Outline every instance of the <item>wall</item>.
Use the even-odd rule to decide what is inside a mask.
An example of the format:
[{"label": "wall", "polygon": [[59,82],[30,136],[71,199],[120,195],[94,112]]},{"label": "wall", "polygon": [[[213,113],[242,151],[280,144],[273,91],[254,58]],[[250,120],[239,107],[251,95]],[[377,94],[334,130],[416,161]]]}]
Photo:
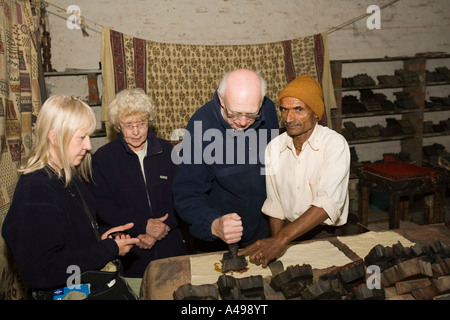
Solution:
[{"label": "wall", "polygon": [[[49,29],[52,39],[52,66],[58,71],[63,71],[67,68],[97,69],[100,61],[100,53],[101,25],[141,38],[162,42],[194,44],[244,44],[272,42],[302,37],[324,32],[362,15],[366,13],[367,7],[373,4],[381,6],[392,1],[366,0],[357,1],[351,0],[332,1],[326,0],[303,1],[297,0],[156,0],[125,0],[117,1],[99,0],[95,1],[81,0],[50,0],[64,9],[71,5],[77,5],[81,10],[81,15],[89,20],[86,24],[97,31],[87,30],[89,37],[83,37],[81,31],[67,28],[66,19],[69,15],[52,6],[48,6],[49,16]],[[401,0],[381,11],[381,29],[369,30],[366,25],[367,17],[344,28],[328,34],[330,59],[373,58],[389,56],[413,55],[420,52],[450,52],[450,40],[446,33],[450,26],[450,0]],[[49,93],[63,92],[83,97],[87,96],[87,81],[80,79],[52,79],[47,79]],[[395,65],[372,66],[357,65],[344,68],[344,77],[364,72],[374,76],[378,74],[393,74]],[[389,143],[388,149],[360,146],[362,158],[378,159],[383,152],[399,152],[399,143]],[[104,142],[100,138],[95,142],[95,149]]]}]

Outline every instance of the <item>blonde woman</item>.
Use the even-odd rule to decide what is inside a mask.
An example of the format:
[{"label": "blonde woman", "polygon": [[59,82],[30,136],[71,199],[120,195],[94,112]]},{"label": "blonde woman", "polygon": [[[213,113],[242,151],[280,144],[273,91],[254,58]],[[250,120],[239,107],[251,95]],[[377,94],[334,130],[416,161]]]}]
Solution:
[{"label": "blonde woman", "polygon": [[80,272],[102,269],[108,262],[120,255],[125,255],[138,240],[125,236],[113,239],[107,234],[117,231],[123,231],[134,226],[129,224],[114,228],[104,233],[99,242],[95,232],[96,224],[91,222],[84,209],[83,198],[95,220],[95,213],[92,196],[85,183],[91,178],[90,135],[95,131],[96,121],[91,108],[80,100],[62,95],[56,95],[49,98],[43,105],[38,116],[35,129],[36,137],[34,148],[25,166],[20,170],[21,175],[15,190],[12,203],[3,225],[2,234],[15,259],[21,274],[33,297],[39,296],[50,300],[54,289],[65,287],[71,274],[69,267],[77,266]]},{"label": "blonde woman", "polygon": [[135,290],[139,290],[141,277],[150,261],[157,259],[185,254],[184,244],[173,206],[172,183],[175,173],[176,167],[171,158],[172,145],[168,141],[159,138],[148,128],[155,115],[156,109],[148,95],[141,89],[126,89],[116,95],[109,107],[109,118],[111,123],[118,132],[117,138],[99,149],[93,156],[93,179],[92,188],[97,204],[97,210],[100,220],[107,226],[119,225],[127,221],[134,222],[134,227],[129,230],[130,234],[140,239],[140,243],[131,250],[129,255],[122,257],[124,269],[124,275]]}]

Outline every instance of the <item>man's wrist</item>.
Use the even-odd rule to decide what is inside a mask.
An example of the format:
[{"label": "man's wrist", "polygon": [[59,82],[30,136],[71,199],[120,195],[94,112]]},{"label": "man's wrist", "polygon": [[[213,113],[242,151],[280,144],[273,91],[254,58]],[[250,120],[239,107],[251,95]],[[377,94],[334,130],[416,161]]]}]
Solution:
[{"label": "man's wrist", "polygon": [[292,240],[288,235],[285,228],[283,228],[273,236],[278,244],[284,248],[285,247],[289,244]]}]

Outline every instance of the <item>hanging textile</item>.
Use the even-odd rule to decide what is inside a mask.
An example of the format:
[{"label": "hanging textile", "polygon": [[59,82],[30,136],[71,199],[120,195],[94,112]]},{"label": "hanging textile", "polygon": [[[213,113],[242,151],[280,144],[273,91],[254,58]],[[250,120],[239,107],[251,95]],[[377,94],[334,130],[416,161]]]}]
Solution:
[{"label": "hanging textile", "polygon": [[[38,56],[39,44],[39,29],[40,9],[39,4],[34,4],[29,1],[20,1],[0,0],[0,174],[0,229],[11,202],[12,196],[19,177],[17,170],[25,158],[29,155],[32,145],[32,126],[41,104],[38,76],[39,62]],[[23,283],[1,237],[0,238],[0,273],[2,277],[0,284],[0,299],[19,299],[26,298]]]},{"label": "hanging textile", "polygon": [[[329,117],[329,108],[335,108],[334,96],[329,65],[326,34],[319,34],[303,38],[273,43],[249,45],[191,45],[162,43],[136,38],[114,30],[103,28],[102,39],[102,79],[103,83],[102,102],[102,121],[107,122],[107,107],[117,93],[126,88],[142,88],[152,99],[157,108],[157,115],[151,127],[158,136],[169,140],[176,129],[184,129],[193,113],[205,103],[211,99],[221,78],[226,72],[239,68],[247,68],[260,71],[267,82],[267,96],[276,102],[280,90],[298,75],[308,74],[323,84],[327,117]],[[111,139],[114,134],[109,131],[107,140]]]},{"label": "hanging textile", "polygon": [[32,145],[32,131],[33,115],[37,115],[41,103],[38,76],[38,72],[39,28],[39,6],[32,6],[29,1],[10,1],[0,0],[0,130],[0,167],[2,172],[0,186],[0,218],[4,216],[9,206],[9,202],[18,178],[17,170],[21,163],[30,153]]}]

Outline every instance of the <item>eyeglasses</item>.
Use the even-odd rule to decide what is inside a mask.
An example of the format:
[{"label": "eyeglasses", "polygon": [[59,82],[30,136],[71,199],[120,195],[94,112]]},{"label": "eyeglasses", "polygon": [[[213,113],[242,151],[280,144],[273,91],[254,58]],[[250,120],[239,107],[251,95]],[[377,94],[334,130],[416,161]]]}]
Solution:
[{"label": "eyeglasses", "polygon": [[120,126],[123,131],[131,132],[134,128],[135,127],[139,130],[141,130],[146,129],[148,125],[148,121],[141,121],[143,122],[132,123],[128,123],[122,124],[121,122]]},{"label": "eyeglasses", "polygon": [[258,119],[260,116],[260,109],[255,113],[245,113],[233,112],[227,109],[228,108],[224,105],[222,105],[222,108],[224,108],[227,118],[231,119],[232,120],[237,120],[243,117],[248,121]]}]

